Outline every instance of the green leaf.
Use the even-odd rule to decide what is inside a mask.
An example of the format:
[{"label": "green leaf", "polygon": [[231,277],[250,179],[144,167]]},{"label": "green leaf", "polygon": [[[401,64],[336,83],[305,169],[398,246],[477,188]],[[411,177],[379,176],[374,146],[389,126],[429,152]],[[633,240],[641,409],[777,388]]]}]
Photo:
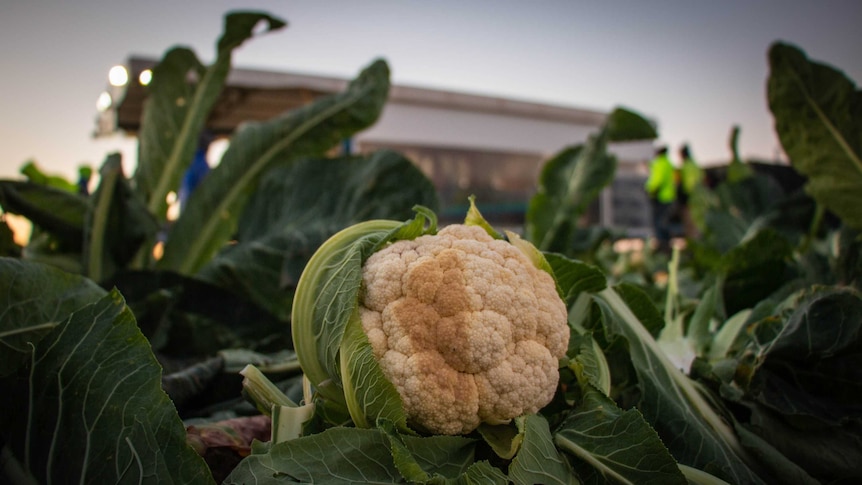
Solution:
[{"label": "green leaf", "polygon": [[413,216],[412,208],[416,203],[436,210],[438,203],[434,187],[414,164],[396,152],[379,151],[364,157],[348,157],[333,159],[303,159],[284,167],[277,167],[268,171],[240,217],[236,242],[221,252],[203,268],[198,276],[247,297],[284,320],[288,320],[294,291],[302,271],[311,255],[328,237],[347,226],[366,220],[377,219],[406,220]]},{"label": "green leaf", "polygon": [[580,380],[582,378],[607,395],[611,392],[612,382],[612,376],[607,359],[596,339],[589,333],[572,332],[567,353],[569,360],[568,366]]},{"label": "green leaf", "polygon": [[642,140],[651,140],[658,137],[655,123],[648,120],[638,113],[622,107],[618,107],[610,114],[606,124],[606,128],[608,132],[608,140],[614,142],[620,142]]},{"label": "green leaf", "polygon": [[263,173],[271,167],[309,156],[320,156],[341,140],[371,125],[378,117],[387,98],[389,85],[389,69],[384,61],[378,60],[364,70],[342,93],[322,98],[313,103],[266,122],[248,124],[234,136],[219,165],[211,171],[188,200],[188,205],[170,232],[159,267],[189,274],[196,272],[218,252],[236,231],[238,219],[251,193]]},{"label": "green leaf", "polygon": [[590,136],[585,143],[565,148],[546,163],[539,177],[537,193],[530,199],[526,215],[525,236],[542,251],[551,251],[570,255],[577,244],[578,219],[598,195],[602,189],[612,181],[616,170],[617,159],[607,152],[607,141],[627,141],[652,139],[657,136],[653,124],[634,112],[621,107],[613,111],[600,131]]},{"label": "green leaf", "polygon": [[46,334],[65,320],[74,311],[103,297],[106,292],[90,280],[68,273],[47,265],[9,258],[0,258],[0,346],[3,350],[0,354],[0,376],[6,376],[13,372],[32,351],[31,345],[37,344]]},{"label": "green leaf", "polygon": [[503,424],[493,425],[481,422],[477,430],[484,440],[500,458],[507,460],[511,460],[519,450],[524,437],[523,431],[518,428],[514,422]]},{"label": "green leaf", "polygon": [[593,293],[600,291],[606,287],[607,279],[603,272],[596,267],[567,257],[556,253],[545,253],[545,258],[552,269],[558,286],[561,290],[563,299],[568,307],[572,305],[580,294],[584,292]]},{"label": "green leaf", "polygon": [[95,281],[102,281],[127,265],[135,255],[139,247],[146,241],[155,236],[158,226],[140,198],[133,191],[123,173],[120,154],[115,153],[108,156],[100,171],[101,179],[99,186],[92,196],[94,202],[88,215],[85,236],[85,264],[88,276]]},{"label": "green leaf", "polygon": [[729,183],[734,184],[738,183],[754,175],[752,168],[743,162],[739,156],[738,143],[740,128],[738,125],[733,126],[729,140],[729,147],[732,156],[731,161],[727,168],[727,179]]},{"label": "green leaf", "polygon": [[526,485],[539,484],[575,484],[580,483],[577,479],[568,465],[554,445],[554,440],[551,434],[547,420],[541,415],[533,414],[517,418],[518,425],[524,434],[523,441],[517,454],[509,466],[509,478],[513,483]]},{"label": "green leaf", "polygon": [[[215,62],[206,69],[191,51],[184,48],[175,48],[168,52],[162,62],[153,69],[153,79],[149,86],[150,96],[143,115],[140,139],[141,145],[138,170],[135,175],[135,181],[141,194],[147,201],[148,210],[163,222],[166,217],[166,196],[171,191],[177,190],[183,173],[190,164],[201,133],[211,110],[220,95],[231,66],[232,51],[254,35],[258,22],[266,22],[268,32],[285,26],[283,21],[264,13],[248,12],[233,12],[225,16],[223,35],[218,42]],[[194,84],[187,83],[191,72],[199,81]]]},{"label": "green leaf", "polygon": [[755,399],[785,415],[810,416],[833,425],[841,425],[852,419],[862,419],[862,405],[858,398],[862,393],[862,368],[856,363],[862,352],[862,297],[854,291],[841,288],[823,288],[807,294],[787,319],[781,332],[759,358],[759,363],[749,391]]},{"label": "green leaf", "polygon": [[[683,484],[687,483],[676,462],[653,429],[636,409],[622,411],[613,401],[591,386],[586,385],[583,403],[570,413],[554,435],[554,441],[558,447],[572,456],[572,462],[585,484],[615,483],[622,484]],[[532,483],[544,483],[539,480]]]},{"label": "green leaf", "polygon": [[380,484],[401,483],[405,481],[396,467],[390,449],[390,441],[384,432],[378,429],[367,429],[335,427],[316,434],[276,444],[266,453],[255,453],[245,458],[224,481],[225,485],[237,484],[252,485],[278,484],[288,482],[346,484],[357,483]]},{"label": "green leaf", "polygon": [[136,317],[139,326],[159,355],[183,358],[195,357],[206,358],[225,348],[240,348],[267,350],[263,347],[283,349],[292,347],[289,324],[276,318],[240,295],[202,280],[173,273],[146,270],[142,271],[121,271],[101,284],[105,287],[116,287],[121,291]]},{"label": "green leaf", "polygon": [[494,229],[491,225],[484,217],[478,209],[475,202],[475,195],[468,196],[469,208],[466,217],[465,215],[464,225],[474,225],[483,228],[493,239],[504,239],[503,235]]},{"label": "green leaf", "polygon": [[779,289],[796,276],[795,269],[790,263],[793,249],[788,240],[774,230],[767,228],[758,232],[731,250],[721,258],[720,270],[725,276],[722,290],[727,313],[732,314],[753,306]]},{"label": "green leaf", "polygon": [[209,470],[200,456],[186,444],[185,430],[170,400],[160,386],[161,369],[119,293],[114,290],[98,301],[75,312],[35,346],[29,365],[4,382],[2,401],[7,441],[18,460],[39,482],[122,483],[128,482],[191,483],[213,483]]},{"label": "green leaf", "polygon": [[357,427],[372,427],[381,419],[389,421],[400,431],[410,432],[407,423],[407,417],[402,400],[396,388],[386,377],[373,351],[363,328],[358,310],[353,312],[344,331],[339,354],[341,365],[341,377],[346,401],[352,420]]},{"label": "green leaf", "polygon": [[803,51],[789,44],[775,43],[769,49],[768,103],[775,120],[776,131],[793,167],[809,178],[805,188],[813,198],[840,217],[847,226],[862,230],[862,212],[858,211],[862,203],[862,94],[844,73],[827,65],[809,61]]},{"label": "green leaf", "polygon": [[22,248],[15,241],[15,236],[12,230],[9,226],[5,216],[0,211],[0,257],[20,257]]},{"label": "green leaf", "polygon": [[30,182],[41,185],[50,187],[72,193],[78,193],[78,187],[73,183],[60,176],[46,174],[39,168],[33,160],[29,160],[20,168],[20,173],[25,176]]},{"label": "green leaf", "polygon": [[166,220],[166,192],[159,195],[156,190],[162,191],[162,185],[177,191],[184,170],[192,162],[192,151],[198,143],[198,133],[183,133],[183,126],[188,118],[191,126],[190,110],[196,87],[188,78],[201,79],[206,69],[191,49],[177,46],[170,49],[152,69],[152,79],[147,88],[147,97],[144,101],[139,132],[138,164],[133,177],[134,185],[141,198],[146,201],[148,207],[154,207],[153,215],[160,220]]},{"label": "green leaf", "polygon": [[89,201],[85,197],[59,189],[29,182],[2,180],[0,184],[0,206],[4,211],[25,217],[31,221],[38,227],[50,233],[64,246],[72,250],[81,250],[83,239],[85,218],[89,210]]},{"label": "green leaf", "polygon": [[[648,422],[652,425],[672,454],[680,463],[701,469],[733,483],[764,483],[751,468],[752,464],[731,428],[726,424],[725,419],[714,410],[695,383],[677,369],[664,354],[653,337],[644,326],[639,317],[645,303],[637,300],[631,307],[612,287],[598,294],[596,300],[602,312],[607,331],[623,337],[628,341],[631,360],[637,372],[638,381],[642,391],[642,398],[638,407]],[[645,314],[648,319],[656,312],[654,306],[648,305]]]},{"label": "green leaf", "polygon": [[715,317],[719,302],[720,288],[716,286],[711,286],[703,293],[702,297],[688,323],[688,328],[685,335],[690,339],[695,346],[698,355],[702,356],[711,345],[713,335],[711,331],[711,323]]},{"label": "green leaf", "polygon": [[[295,349],[304,372],[310,381],[325,398],[338,401],[344,399],[340,387],[340,365],[338,355],[348,323],[356,309],[361,283],[361,269],[364,261],[381,241],[385,241],[392,231],[400,227],[401,223],[385,220],[374,220],[353,225],[332,236],[318,249],[309,261],[298,283],[292,310],[292,332]],[[328,382],[332,384],[323,387]]]},{"label": "green leaf", "polygon": [[[738,424],[735,428],[744,446],[761,462],[773,472],[775,481],[782,483],[790,483],[802,485],[818,485],[823,482],[815,479],[792,459],[779,451],[771,444],[744,426]],[[807,436],[798,439],[788,440],[786,436],[779,437],[775,435],[773,443],[793,443],[794,451],[801,455],[808,455],[807,459],[818,462],[818,466],[830,466],[833,457],[842,455],[845,450],[859,449],[859,447],[851,444],[835,454],[829,452],[828,447],[824,447],[821,442],[811,443]],[[848,460],[848,464],[858,463],[861,458],[858,452],[856,458]],[[807,448],[804,453],[800,448]]]},{"label": "green leaf", "polygon": [[543,168],[539,178],[538,192],[530,199],[527,211],[525,228],[527,239],[534,243],[541,251],[550,251],[568,254],[575,243],[574,236],[578,218],[598,195],[602,188],[612,181],[616,168],[616,158],[606,152],[607,133],[604,129],[600,134],[590,136],[585,144],[566,148],[549,160]]},{"label": "green leaf", "polygon": [[470,467],[474,464],[474,455],[476,440],[461,436],[446,436],[440,435],[423,437],[399,434],[393,422],[385,420],[380,420],[377,427],[385,432],[389,440],[394,463],[404,478],[411,483],[423,483],[427,482],[436,483],[443,481],[456,479],[468,472]]}]

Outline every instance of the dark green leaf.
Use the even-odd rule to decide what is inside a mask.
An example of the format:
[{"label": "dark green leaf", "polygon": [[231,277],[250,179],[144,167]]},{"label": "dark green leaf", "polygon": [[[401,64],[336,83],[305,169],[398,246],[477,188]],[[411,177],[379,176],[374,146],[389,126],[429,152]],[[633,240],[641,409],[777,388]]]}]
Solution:
[{"label": "dark green leaf", "polygon": [[836,263],[836,275],[839,283],[848,286],[854,287],[858,290],[862,291],[862,235],[857,231],[845,227],[839,232],[838,243],[838,257]]},{"label": "dark green leaf", "polygon": [[393,462],[389,440],[384,432],[378,429],[365,429],[337,427],[316,434],[276,444],[267,453],[250,455],[240,463],[223,484],[260,485],[286,483],[320,483],[343,484],[357,483],[378,484],[406,483]]},{"label": "dark green leaf", "polygon": [[607,279],[603,273],[597,268],[579,261],[571,259],[557,253],[545,253],[545,257],[553,270],[558,286],[563,291],[563,299],[570,307],[582,292],[594,293],[600,291],[606,287]]},{"label": "dark green leaf", "polygon": [[219,165],[211,171],[189,199],[188,206],[172,228],[159,267],[189,274],[197,271],[216,254],[235,233],[239,217],[260,176],[273,166],[311,156],[320,156],[341,140],[371,125],[378,117],[387,98],[389,86],[389,69],[385,62],[379,60],[367,68],[350,84],[345,92],[324,98],[272,120],[261,123],[249,123],[234,136]]},{"label": "dark green leaf", "polygon": [[[742,444],[759,461],[772,471],[775,481],[782,483],[805,485],[820,485],[820,481],[816,480],[793,460],[779,451],[771,444],[744,426],[738,424],[735,428]],[[776,438],[772,442],[780,444],[782,440],[786,443],[786,437]],[[858,456],[851,463],[858,463],[862,457]],[[817,456],[821,453],[810,453],[811,450],[805,450],[812,456]],[[857,445],[850,448],[862,449]],[[792,448],[799,450],[795,443]],[[805,438],[802,442],[808,442]],[[831,455],[826,461],[830,461]]]},{"label": "dark green leaf", "polygon": [[658,137],[658,134],[654,122],[649,121],[639,114],[625,108],[619,107],[612,111],[606,123],[609,141],[615,142],[619,142],[641,140],[652,140]]},{"label": "dark green leaf", "polygon": [[539,484],[549,485],[554,484],[575,484],[579,482],[568,465],[554,445],[554,439],[551,434],[547,420],[541,415],[532,414],[518,419],[524,435],[522,444],[517,454],[509,466],[509,478],[513,483],[526,485]]},{"label": "dark green leaf", "polygon": [[144,102],[139,135],[138,164],[133,178],[135,187],[139,195],[153,211],[153,215],[162,221],[166,219],[166,191],[160,195],[156,192],[168,186],[170,190],[178,190],[183,170],[191,163],[193,151],[198,141],[198,133],[183,133],[184,123],[189,123],[189,131],[193,122],[190,117],[196,87],[189,79],[201,79],[206,69],[191,49],[184,47],[174,47],[168,51],[152,69],[152,80],[147,87],[148,95]]},{"label": "dark green leaf", "polygon": [[95,281],[101,281],[123,268],[131,261],[141,244],[155,236],[158,226],[140,198],[133,191],[123,173],[120,154],[114,153],[107,158],[100,171],[101,181],[93,196],[93,204],[88,215],[85,236],[85,264],[88,276]]},{"label": "dark green leaf", "polygon": [[[805,425],[801,426],[762,405],[755,404],[750,407],[752,414],[750,420],[746,427],[750,433],[743,432],[739,434],[749,440],[759,439],[775,448],[785,459],[794,463],[797,467],[786,467],[783,462],[776,457],[771,457],[769,461],[764,460],[764,464],[781,471],[773,472],[777,477],[788,473],[807,474],[817,478],[820,483],[857,483],[862,477],[859,466],[862,455],[862,426],[857,419],[840,426]],[[754,447],[754,454],[764,454],[764,446]],[[793,483],[805,483],[801,480]],[[797,470],[799,466],[803,471]]]},{"label": "dark green leaf", "polygon": [[[607,331],[623,337],[628,341],[630,356],[638,377],[638,382],[642,390],[642,398],[638,408],[659,435],[671,453],[680,463],[700,469],[734,483],[764,483],[752,469],[753,462],[748,458],[732,430],[701,393],[705,391],[683,374],[669,361],[641,321],[653,318],[655,307],[643,305],[640,301],[624,302],[625,294],[618,294],[612,289],[606,289],[595,299],[602,312]],[[645,309],[645,315],[641,318],[641,311]]]},{"label": "dark green leaf", "polygon": [[742,161],[739,155],[738,144],[740,129],[739,125],[734,125],[729,139],[729,146],[732,157],[730,163],[726,169],[727,179],[731,184],[735,184],[744,181],[753,175],[753,171],[751,167]]},{"label": "dark green leaf", "polygon": [[80,250],[83,244],[84,222],[89,209],[89,201],[80,195],[48,186],[25,182],[2,180],[0,184],[0,206],[4,211],[25,217],[31,221],[37,226],[53,235],[64,247],[70,250]]},{"label": "dark green leaf", "polygon": [[[616,483],[621,484],[686,484],[685,478],[679,470],[676,462],[653,429],[636,409],[622,411],[613,401],[591,386],[586,385],[584,399],[577,408],[573,410],[555,433],[554,440],[557,446],[570,455],[578,474],[586,484]],[[539,480],[531,483],[544,483]]]},{"label": "dark green leaf", "polygon": [[14,233],[8,224],[4,215],[0,212],[0,257],[20,257],[22,248],[15,242]]},{"label": "dark green leaf", "polygon": [[648,294],[637,286],[630,284],[623,283],[615,287],[615,289],[625,301],[635,314],[646,329],[653,337],[657,337],[665,325],[664,318],[656,307]]},{"label": "dark green leaf", "polygon": [[185,430],[170,400],[160,386],[161,370],[118,291],[114,291],[97,302],[77,311],[36,345],[29,365],[4,382],[2,401],[7,441],[18,459],[40,482],[121,483],[213,483],[209,470],[201,458],[186,443]]},{"label": "dark green leaf", "polygon": [[0,346],[3,350],[0,354],[0,376],[8,375],[18,367],[36,344],[52,329],[68,318],[71,313],[80,308],[96,301],[105,295],[105,291],[90,280],[62,271],[51,266],[8,258],[0,258]]},{"label": "dark green leaf", "polygon": [[752,307],[786,284],[796,276],[793,268],[789,263],[793,248],[787,239],[772,229],[763,229],[723,256],[721,260],[721,270],[726,275],[723,287],[723,293],[727,314],[733,314],[743,309]]},{"label": "dark green leaf", "polygon": [[228,247],[201,270],[200,277],[243,295],[285,320],[289,317],[293,292],[307,261],[318,247],[335,232],[360,221],[375,219],[406,220],[413,216],[412,206],[418,204],[437,210],[437,197],[433,185],[410,161],[395,152],[379,151],[368,156],[333,159],[303,159],[284,167],[277,167],[268,171],[248,203],[240,220],[236,243]]},{"label": "dark green leaf", "polygon": [[124,295],[128,304],[135,314],[139,325],[153,347],[162,355],[178,357],[201,357],[210,356],[222,349],[240,347],[255,349],[265,345],[281,348],[291,348],[290,326],[241,296],[207,282],[169,272],[147,271],[122,271],[103,283],[105,287],[117,287]]},{"label": "dark green leaf", "polygon": [[800,49],[784,43],[774,43],[769,50],[770,75],[768,81],[768,103],[775,119],[776,130],[792,165],[809,179],[806,189],[815,199],[837,215],[851,228],[862,229],[862,170],[862,94],[843,72],[826,65],[810,61]]},{"label": "dark green leaf", "polygon": [[862,419],[862,403],[858,400],[862,392],[862,368],[859,364],[859,357],[862,353],[862,298],[855,292],[844,289],[823,289],[806,296],[788,318],[782,331],[766,350],[755,373],[750,392],[756,400],[786,416],[793,415],[814,417],[832,425],[840,425],[851,419]]},{"label": "dark green leaf", "polygon": [[189,400],[199,395],[213,382],[215,378],[223,370],[224,362],[222,357],[218,356],[201,361],[181,370],[164,375],[161,382],[163,388],[171,400],[177,407],[181,407]]},{"label": "dark green leaf", "polygon": [[393,460],[395,465],[405,479],[411,482],[421,483],[433,480],[455,479],[463,475],[474,461],[475,440],[460,436],[433,436],[423,437],[404,435],[399,434],[394,423],[384,420],[378,421],[378,427],[385,432],[390,443]]},{"label": "dark green leaf", "polygon": [[540,175],[538,190],[529,203],[526,218],[526,231],[527,239],[534,243],[539,250],[569,254],[575,242],[573,238],[579,217],[604,187],[612,181],[616,168],[616,158],[606,152],[607,132],[603,131],[590,137],[585,144],[567,148],[559,153],[546,163]]},{"label": "dark green leaf", "polygon": [[[254,35],[255,28],[259,22],[267,22],[267,31],[281,28],[285,25],[283,21],[264,13],[248,12],[235,12],[225,15],[224,32],[218,43],[215,62],[206,69],[189,49],[179,48],[172,49],[153,71],[153,80],[149,86],[150,97],[143,116],[140,140],[141,146],[138,171],[135,176],[136,185],[147,202],[147,207],[159,220],[164,221],[166,216],[166,194],[178,188],[183,172],[190,164],[208,115],[220,95],[231,66],[232,51]],[[189,84],[189,74],[198,80],[195,84]]]}]

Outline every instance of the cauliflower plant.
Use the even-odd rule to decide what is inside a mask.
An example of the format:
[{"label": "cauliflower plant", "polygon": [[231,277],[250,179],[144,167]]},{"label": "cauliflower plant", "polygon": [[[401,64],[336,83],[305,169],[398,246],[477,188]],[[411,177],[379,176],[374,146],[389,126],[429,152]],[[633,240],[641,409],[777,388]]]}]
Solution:
[{"label": "cauliflower plant", "polygon": [[384,374],[400,394],[408,420],[431,433],[446,434],[468,433],[483,422],[497,424],[506,422],[519,415],[536,412],[552,400],[559,380],[559,359],[565,356],[569,338],[566,306],[558,295],[553,277],[537,267],[525,253],[509,242],[492,238],[481,226],[451,225],[435,234],[395,242],[372,254],[363,265],[359,309],[362,325]]}]

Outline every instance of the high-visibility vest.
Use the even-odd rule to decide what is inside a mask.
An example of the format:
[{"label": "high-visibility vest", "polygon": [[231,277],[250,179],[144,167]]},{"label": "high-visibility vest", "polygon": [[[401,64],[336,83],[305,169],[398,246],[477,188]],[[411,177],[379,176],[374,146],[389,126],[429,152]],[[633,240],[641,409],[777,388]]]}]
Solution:
[{"label": "high-visibility vest", "polygon": [[702,183],[704,176],[702,169],[691,158],[687,158],[683,162],[681,170],[681,179],[682,187],[686,194],[692,194],[696,187]]},{"label": "high-visibility vest", "polygon": [[666,154],[656,157],[650,164],[649,176],[645,184],[645,188],[650,196],[655,197],[660,203],[671,203],[675,201],[676,197],[676,185],[674,168]]}]

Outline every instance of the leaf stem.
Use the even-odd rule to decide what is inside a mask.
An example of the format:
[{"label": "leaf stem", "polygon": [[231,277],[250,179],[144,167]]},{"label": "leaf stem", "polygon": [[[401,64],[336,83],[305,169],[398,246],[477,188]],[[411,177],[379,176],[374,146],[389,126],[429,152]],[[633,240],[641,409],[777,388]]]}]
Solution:
[{"label": "leaf stem", "polygon": [[815,207],[815,212],[810,225],[809,230],[800,247],[800,253],[804,253],[807,252],[811,244],[816,239],[818,231],[820,230],[825,213],[825,206],[818,202]]},{"label": "leaf stem", "polygon": [[0,340],[11,336],[42,330],[49,330],[54,328],[60,323],[54,322],[47,322],[41,324],[0,332]]},{"label": "leaf stem", "polygon": [[[715,411],[699,392],[690,379],[681,372],[668,372],[668,376],[678,388],[691,406],[698,410],[700,415],[704,420],[731,448],[738,456],[749,462],[747,454],[733,431]],[[598,293],[611,307],[635,334],[636,339],[649,350],[665,369],[675,369],[675,367],[660,348],[655,340],[615,290],[609,287]]]}]

